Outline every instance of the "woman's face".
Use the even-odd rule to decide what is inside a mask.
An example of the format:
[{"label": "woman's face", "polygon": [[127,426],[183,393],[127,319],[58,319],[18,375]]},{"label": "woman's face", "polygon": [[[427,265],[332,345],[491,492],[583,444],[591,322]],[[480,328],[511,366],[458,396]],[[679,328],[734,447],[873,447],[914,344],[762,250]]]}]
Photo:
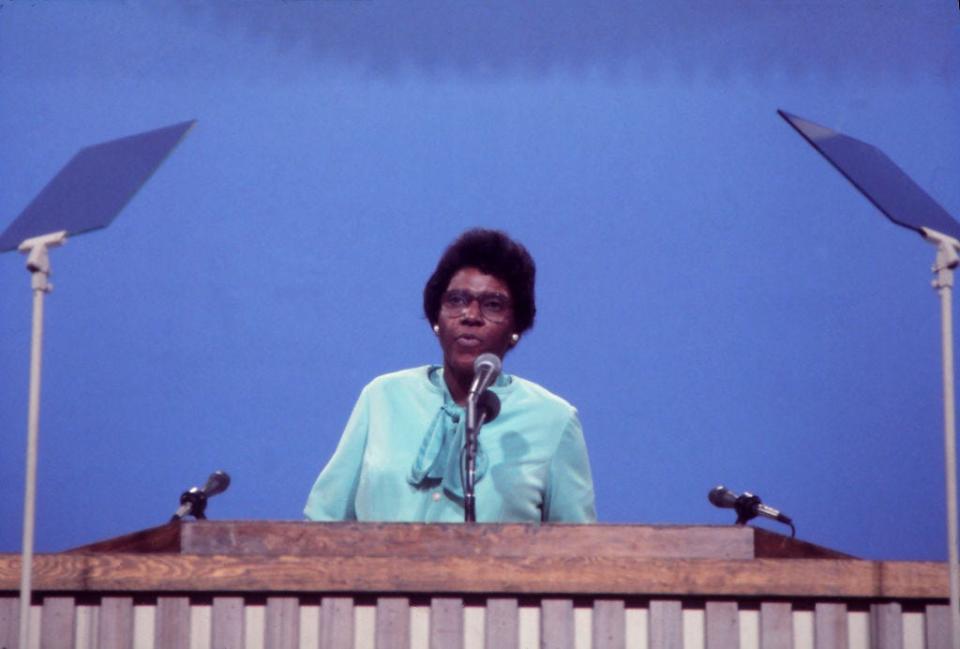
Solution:
[{"label": "woman's face", "polygon": [[441,299],[441,307],[437,322],[439,329],[438,336],[444,356],[444,367],[458,377],[472,377],[474,360],[482,353],[491,352],[502,358],[511,345],[511,334],[515,331],[511,301],[512,297],[506,284],[494,276],[488,275],[473,267],[464,267],[452,276],[444,295],[454,299]]}]

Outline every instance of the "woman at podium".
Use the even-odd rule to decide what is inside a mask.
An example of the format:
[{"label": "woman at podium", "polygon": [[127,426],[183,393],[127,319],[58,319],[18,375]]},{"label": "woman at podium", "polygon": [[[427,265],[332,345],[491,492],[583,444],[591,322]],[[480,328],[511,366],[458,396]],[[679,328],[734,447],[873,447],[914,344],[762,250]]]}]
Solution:
[{"label": "woman at podium", "polygon": [[[336,450],[311,489],[304,512],[309,520],[332,521],[462,522],[464,518],[464,484],[461,453],[465,436],[465,405],[474,375],[476,357],[488,352],[502,358],[533,325],[535,314],[535,263],[526,248],[500,231],[476,229],[464,233],[445,250],[423,291],[423,308],[443,355],[442,365],[428,365],[379,376],[362,390]],[[594,493],[588,457],[577,412],[569,403],[533,382],[503,372],[489,388],[500,400],[500,412],[480,429],[476,459],[475,506],[477,522],[595,522]]]}]

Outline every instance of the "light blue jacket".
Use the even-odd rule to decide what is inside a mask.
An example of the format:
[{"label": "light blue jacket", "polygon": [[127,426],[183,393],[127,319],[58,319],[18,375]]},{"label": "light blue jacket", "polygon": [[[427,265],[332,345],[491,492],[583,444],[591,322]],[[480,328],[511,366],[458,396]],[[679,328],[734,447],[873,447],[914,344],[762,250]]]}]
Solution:
[{"label": "light blue jacket", "polygon": [[[464,436],[464,409],[453,402],[443,380],[442,367],[426,366],[380,376],[362,390],[335,453],[312,487],[304,512],[308,519],[322,521],[463,522],[464,516],[459,460]],[[596,520],[592,479],[582,429],[574,407],[531,381],[503,374],[492,389],[501,400],[501,412],[495,420],[484,425],[480,432],[476,490],[477,522],[592,522]]]}]

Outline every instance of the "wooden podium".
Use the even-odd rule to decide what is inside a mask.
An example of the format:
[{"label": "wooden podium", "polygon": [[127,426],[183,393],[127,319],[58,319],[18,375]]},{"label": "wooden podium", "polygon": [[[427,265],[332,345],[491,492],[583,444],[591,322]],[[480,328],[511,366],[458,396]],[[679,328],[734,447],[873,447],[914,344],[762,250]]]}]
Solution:
[{"label": "wooden podium", "polygon": [[[408,524],[198,521],[174,523],[61,553],[34,556],[32,627],[42,649],[226,649],[363,648],[376,649],[677,648],[946,648],[950,642],[947,567],[942,563],[864,561],[759,529],[731,526],[533,525],[428,525]],[[0,649],[17,647],[20,556],[0,554]]]}]

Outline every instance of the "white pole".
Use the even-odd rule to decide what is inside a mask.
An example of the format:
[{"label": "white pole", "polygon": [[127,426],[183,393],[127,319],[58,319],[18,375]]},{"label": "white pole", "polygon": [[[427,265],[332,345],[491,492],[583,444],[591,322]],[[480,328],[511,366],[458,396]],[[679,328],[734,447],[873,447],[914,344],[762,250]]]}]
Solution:
[{"label": "white pole", "polygon": [[952,326],[952,291],[950,286],[945,286],[940,289],[943,334],[942,354],[943,362],[944,412],[945,413],[944,434],[948,538],[950,596],[953,649],[960,649],[960,557],[958,557],[958,523],[956,439],[953,363]]},{"label": "white pole", "polygon": [[38,448],[41,379],[44,294],[52,290],[52,285],[48,281],[50,270],[48,248],[64,244],[66,237],[65,231],[26,240],[19,246],[19,250],[29,254],[26,265],[31,275],[31,285],[33,292],[33,310],[28,410],[25,490],[21,563],[20,607],[19,620],[19,649],[29,649],[30,612],[32,593],[32,560],[33,556],[36,488],[36,473]]},{"label": "white pole", "polygon": [[943,391],[944,409],[944,436],[949,572],[952,648],[960,649],[960,558],[958,554],[958,523],[956,441],[952,309],[952,290],[954,279],[954,270],[960,263],[960,257],[957,252],[960,242],[949,237],[924,229],[924,236],[938,245],[937,256],[933,271],[937,274],[932,284],[940,294],[941,314]]},{"label": "white pole", "polygon": [[40,379],[41,374],[43,319],[43,301],[45,290],[41,288],[34,288],[28,414],[28,426],[23,525],[20,596],[19,643],[20,649],[29,649],[29,620],[32,586],[32,561],[34,542],[35,503],[37,454],[39,427]]}]

